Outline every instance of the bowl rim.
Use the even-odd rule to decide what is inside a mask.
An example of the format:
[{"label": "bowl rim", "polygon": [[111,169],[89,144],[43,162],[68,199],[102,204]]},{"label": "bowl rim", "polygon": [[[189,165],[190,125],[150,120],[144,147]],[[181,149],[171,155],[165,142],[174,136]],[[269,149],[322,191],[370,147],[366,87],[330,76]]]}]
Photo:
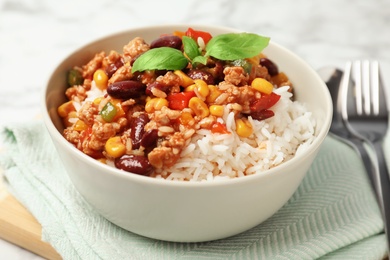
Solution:
[{"label": "bowl rim", "polygon": [[[47,99],[48,87],[51,80],[57,69],[71,56],[97,42],[118,36],[144,30],[159,29],[171,29],[177,27],[192,27],[200,30],[210,28],[214,30],[221,30],[235,32],[242,32],[244,31],[229,27],[200,24],[165,24],[161,25],[154,25],[134,27],[96,38],[74,49],[62,58],[49,73],[41,98],[41,107],[44,124],[52,139],[56,141],[69,152],[77,156],[92,168],[101,168],[105,174],[111,174],[117,178],[128,180],[139,183],[179,188],[196,188],[205,187],[227,186],[241,184],[254,181],[258,179],[269,178],[273,176],[288,174],[289,165],[294,165],[296,161],[303,160],[308,157],[310,152],[317,150],[327,135],[329,131],[332,118],[332,102],[330,94],[325,84],[317,73],[309,64],[296,54],[285,47],[271,40],[268,44],[287,53],[303,66],[307,71],[311,71],[316,79],[324,90],[327,108],[322,122],[322,126],[314,140],[309,146],[307,152],[296,155],[289,160],[273,168],[250,175],[229,179],[222,179],[211,181],[179,181],[156,178],[130,173],[102,163],[90,157],[79,150],[66,140],[51,120],[47,105]],[[59,152],[56,146],[56,151]]]}]

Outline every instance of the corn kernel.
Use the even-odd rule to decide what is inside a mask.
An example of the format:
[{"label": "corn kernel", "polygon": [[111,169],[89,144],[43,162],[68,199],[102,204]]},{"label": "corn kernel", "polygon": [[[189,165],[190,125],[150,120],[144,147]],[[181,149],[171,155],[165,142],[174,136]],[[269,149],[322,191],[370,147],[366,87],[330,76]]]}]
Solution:
[{"label": "corn kernel", "polygon": [[224,107],[221,105],[211,105],[209,108],[210,114],[216,116],[222,117],[224,113]]},{"label": "corn kernel", "polygon": [[245,118],[239,118],[235,120],[236,126],[236,132],[239,136],[244,137],[249,137],[253,132],[253,128],[249,121]]},{"label": "corn kernel", "polygon": [[195,85],[195,93],[200,96],[200,98],[204,100],[209,94],[210,92],[209,88],[206,82],[202,80],[198,79],[196,79],[195,81],[194,79]]},{"label": "corn kernel", "polygon": [[126,150],[126,146],[122,143],[120,136],[114,136],[116,137],[112,137],[107,140],[105,146],[105,150],[109,156],[114,157],[112,158],[117,158],[125,154]]},{"label": "corn kernel", "polygon": [[201,116],[199,117],[203,118],[207,117],[210,113],[210,112],[205,102],[200,99],[201,98],[196,97],[192,97],[189,102],[189,106],[195,114],[197,116]]},{"label": "corn kernel", "polygon": [[59,116],[64,118],[67,117],[70,112],[75,111],[75,108],[73,104],[73,101],[68,101],[59,106],[57,110],[59,115]]},{"label": "corn kernel", "polygon": [[182,112],[179,119],[181,124],[183,125],[187,125],[191,124],[191,123],[194,119],[192,115],[190,114],[192,113],[186,112]]},{"label": "corn kernel", "polygon": [[188,86],[184,89],[185,92],[194,91],[194,90],[196,86],[197,85],[193,84]]},{"label": "corn kernel", "polygon": [[145,106],[145,110],[147,113],[151,113],[155,111],[160,110],[165,106],[168,106],[169,103],[168,102],[165,98],[153,98],[146,102]]},{"label": "corn kernel", "polygon": [[93,104],[97,105],[98,106],[102,100],[104,98],[102,97],[98,97],[93,100]]},{"label": "corn kernel", "polygon": [[107,88],[108,78],[108,77],[104,70],[100,69],[99,69],[94,72],[93,79],[96,85],[99,89],[103,90]]},{"label": "corn kernel", "polygon": [[210,91],[209,95],[207,96],[206,100],[208,103],[212,103],[216,101],[215,100],[223,93],[214,85],[208,85],[208,87]]},{"label": "corn kernel", "polygon": [[181,81],[181,86],[185,88],[193,84],[194,84],[194,83],[193,79],[192,79],[186,75],[183,71],[179,70],[175,70],[174,73],[175,74],[180,77]]},{"label": "corn kernel", "polygon": [[155,107],[154,105],[155,110],[160,110],[163,108],[161,107],[167,106],[169,105],[169,101],[168,103],[167,99],[163,98],[157,98],[156,102],[155,103]]},{"label": "corn kernel", "polygon": [[255,78],[252,82],[251,84],[252,88],[256,89],[257,90],[262,93],[269,95],[273,90],[273,85],[268,81],[262,78]]},{"label": "corn kernel", "polygon": [[83,130],[85,130],[89,127],[87,125],[84,121],[80,120],[79,121],[78,119],[74,125],[74,130],[80,132]]}]

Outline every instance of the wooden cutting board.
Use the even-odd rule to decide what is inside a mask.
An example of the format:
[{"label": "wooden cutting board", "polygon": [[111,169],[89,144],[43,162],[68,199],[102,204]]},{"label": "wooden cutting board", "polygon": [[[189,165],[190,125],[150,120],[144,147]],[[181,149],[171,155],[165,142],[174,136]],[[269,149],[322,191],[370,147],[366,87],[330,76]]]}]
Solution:
[{"label": "wooden cutting board", "polygon": [[19,246],[36,254],[48,259],[54,259],[52,260],[62,259],[61,257],[54,249],[51,245],[41,240],[41,226],[29,211],[14,197],[5,190],[5,188],[0,187],[0,238],[1,238]]}]

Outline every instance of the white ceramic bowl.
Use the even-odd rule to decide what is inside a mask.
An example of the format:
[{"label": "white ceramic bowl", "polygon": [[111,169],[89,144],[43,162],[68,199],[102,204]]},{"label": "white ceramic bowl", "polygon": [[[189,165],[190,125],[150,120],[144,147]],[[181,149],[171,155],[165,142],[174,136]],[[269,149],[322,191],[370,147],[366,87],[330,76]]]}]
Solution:
[{"label": "white ceramic bowl", "polygon": [[288,200],[298,187],[314,159],[329,129],[332,112],[331,99],[327,88],[313,69],[300,58],[288,50],[271,41],[264,53],[278,65],[279,69],[287,74],[295,87],[295,98],[306,105],[321,124],[316,133],[317,138],[306,152],[277,167],[262,173],[235,179],[206,183],[174,182],[126,173],[96,161],[78,150],[60,135],[64,128],[57,112],[57,107],[65,101],[66,76],[69,69],[76,65],[86,64],[97,52],[114,50],[121,51],[123,46],[136,36],[141,36],[149,43],[161,34],[180,30],[184,31],[189,27],[210,32],[214,35],[238,31],[233,29],[210,26],[186,25],[168,25],[134,29],[111,35],[93,42],[75,51],[59,64],[52,74],[45,89],[43,105],[44,121],[72,182],[84,198],[102,215],[115,224],[129,231],[148,237],[163,240],[183,242],[195,242],[219,239],[240,233],[258,225],[278,211]]}]

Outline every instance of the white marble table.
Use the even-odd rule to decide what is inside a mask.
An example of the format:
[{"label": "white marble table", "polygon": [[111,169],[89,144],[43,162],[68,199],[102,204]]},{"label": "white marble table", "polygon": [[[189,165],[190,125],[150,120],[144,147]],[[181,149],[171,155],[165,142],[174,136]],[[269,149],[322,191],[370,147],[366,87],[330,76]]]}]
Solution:
[{"label": "white marble table", "polygon": [[[66,55],[76,48],[102,36],[130,28],[149,25],[178,23],[209,24],[232,27],[265,35],[296,53],[309,63],[312,67],[317,68],[326,65],[334,65],[342,68],[346,60],[361,58],[375,59],[380,60],[384,81],[390,83],[390,0],[330,0],[324,1],[302,0],[291,1],[287,0],[245,0],[241,1],[205,0],[176,1],[172,0],[158,1],[111,1],[107,0],[81,1],[72,0],[64,1],[0,0],[0,127],[15,122],[32,120],[39,117],[42,91],[49,74],[57,63]],[[0,259],[39,259],[39,257],[0,239]]]}]

